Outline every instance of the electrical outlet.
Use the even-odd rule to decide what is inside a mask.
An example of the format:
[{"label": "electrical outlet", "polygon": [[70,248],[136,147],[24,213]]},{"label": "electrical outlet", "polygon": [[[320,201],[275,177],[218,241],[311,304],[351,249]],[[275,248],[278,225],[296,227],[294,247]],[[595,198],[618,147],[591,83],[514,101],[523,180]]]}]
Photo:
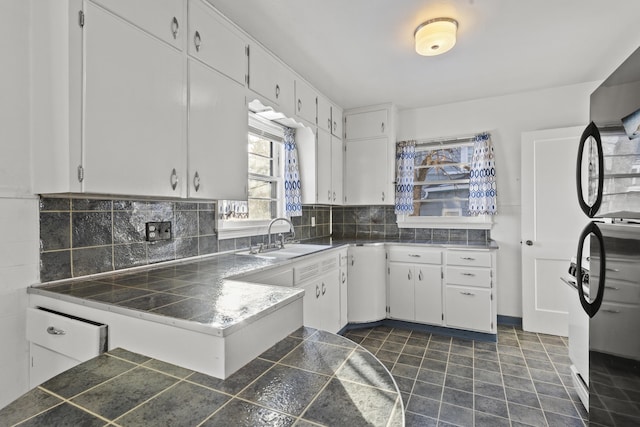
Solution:
[{"label": "electrical outlet", "polygon": [[314,227],[316,226],[316,219],[315,217],[311,217],[311,226]]},{"label": "electrical outlet", "polygon": [[163,240],[171,240],[172,236],[171,231],[171,225],[172,225],[170,221],[165,221],[163,222],[150,222],[146,223],[146,240],[150,242],[158,241]]}]

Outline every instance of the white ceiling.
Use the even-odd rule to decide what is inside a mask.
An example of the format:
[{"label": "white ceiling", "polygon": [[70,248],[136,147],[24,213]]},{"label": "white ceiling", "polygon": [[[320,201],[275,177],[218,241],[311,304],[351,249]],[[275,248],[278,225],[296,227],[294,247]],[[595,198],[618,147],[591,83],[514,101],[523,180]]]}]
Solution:
[{"label": "white ceiling", "polygon": [[[640,45],[640,0],[302,0],[208,0],[219,10],[264,45],[344,109],[392,101],[400,108],[415,108],[604,79],[627,56]],[[441,16],[454,18],[459,21],[458,44],[449,52],[437,57],[421,57],[414,52],[413,32],[422,21]]]}]

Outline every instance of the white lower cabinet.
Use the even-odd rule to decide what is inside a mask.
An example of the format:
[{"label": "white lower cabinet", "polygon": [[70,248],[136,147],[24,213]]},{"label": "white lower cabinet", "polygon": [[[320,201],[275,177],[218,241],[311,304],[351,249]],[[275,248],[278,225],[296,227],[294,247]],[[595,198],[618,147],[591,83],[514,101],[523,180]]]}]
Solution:
[{"label": "white lower cabinet", "polygon": [[339,269],[340,291],[340,329],[347,325],[348,321],[348,310],[347,312],[348,304],[348,250],[345,248],[339,252]]},{"label": "white lower cabinet", "polygon": [[492,251],[484,250],[456,250],[446,251],[446,266],[444,275],[445,283],[445,326],[450,327],[489,333],[496,333],[497,327],[495,272],[495,255]]},{"label": "white lower cabinet", "polygon": [[430,249],[407,246],[393,246],[389,248],[388,259],[389,317],[396,319],[441,325],[443,317],[442,302],[442,251],[438,249]]},{"label": "white lower cabinet", "polygon": [[340,322],[340,288],[338,270],[334,270],[308,282],[301,286],[305,291],[305,295],[303,301],[303,324],[309,327],[320,329],[335,333],[341,329]]},{"label": "white lower cabinet", "polygon": [[351,246],[347,249],[349,253],[348,268],[348,322],[353,323],[362,323],[383,320],[386,316],[386,300],[385,249],[384,245],[370,245],[368,246]]},{"label": "white lower cabinet", "polygon": [[30,345],[30,352],[29,379],[30,387],[34,387],[44,382],[58,374],[98,355],[106,350],[107,340],[107,326],[98,323],[38,308],[27,308],[27,339]]}]

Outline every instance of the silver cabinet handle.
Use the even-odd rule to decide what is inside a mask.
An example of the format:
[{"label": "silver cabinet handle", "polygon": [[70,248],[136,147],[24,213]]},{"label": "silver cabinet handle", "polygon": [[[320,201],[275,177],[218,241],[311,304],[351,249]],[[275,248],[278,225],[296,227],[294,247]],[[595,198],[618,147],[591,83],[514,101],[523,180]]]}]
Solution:
[{"label": "silver cabinet handle", "polygon": [[342,284],[346,283],[346,276],[345,272],[342,272]]},{"label": "silver cabinet handle", "polygon": [[471,257],[462,257],[461,259],[469,261],[475,261],[475,258]]},{"label": "silver cabinet handle", "polygon": [[385,199],[385,194],[386,193],[382,192],[382,199],[383,203]]},{"label": "silver cabinet handle", "polygon": [[178,34],[179,30],[179,23],[176,17],[173,17],[171,24],[171,28],[172,34],[174,39],[177,39]]},{"label": "silver cabinet handle", "polygon": [[170,180],[170,184],[172,188],[172,190],[176,190],[178,183],[179,179],[178,178],[177,172],[175,168],[173,168],[171,173]]},{"label": "silver cabinet handle", "polygon": [[202,42],[201,37],[199,31],[195,31],[194,38],[194,43],[196,51],[199,52],[201,47]]},{"label": "silver cabinet handle", "polygon": [[354,257],[352,254],[351,259],[351,265],[354,266]]},{"label": "silver cabinet handle", "polygon": [[275,90],[275,94],[277,100],[279,98],[280,90],[280,88],[278,84],[276,84]]},{"label": "silver cabinet handle", "polygon": [[49,326],[46,331],[47,331],[48,334],[55,335],[65,335],[66,333],[64,330],[58,329],[52,326]]},{"label": "silver cabinet handle", "polygon": [[621,270],[617,269],[606,267],[605,270],[607,271],[614,272],[618,272]]},{"label": "silver cabinet handle", "polygon": [[613,291],[617,291],[621,289],[618,287],[606,285],[605,288],[606,289],[612,290]]},{"label": "silver cabinet handle", "polygon": [[325,295],[326,291],[326,287],[324,281],[322,284],[322,295]]},{"label": "silver cabinet handle", "polygon": [[411,270],[409,270],[408,273],[408,280],[411,280],[412,278]]},{"label": "silver cabinet handle", "polygon": [[328,201],[331,201],[331,190],[328,190]]},{"label": "silver cabinet handle", "polygon": [[318,285],[316,285],[316,298],[319,298],[320,294],[320,290]]},{"label": "silver cabinet handle", "polygon": [[464,276],[473,277],[475,277],[475,274],[471,273],[460,273]]},{"label": "silver cabinet handle", "polygon": [[194,188],[197,193],[200,187],[200,177],[198,172],[196,171],[194,175],[193,182]]},{"label": "silver cabinet handle", "polygon": [[301,111],[302,103],[301,99],[298,99],[298,112],[300,112]]},{"label": "silver cabinet handle", "polygon": [[331,131],[331,119],[328,119],[328,130]]},{"label": "silver cabinet handle", "polygon": [[475,294],[471,292],[460,292],[460,294],[467,296],[474,296]]},{"label": "silver cabinet handle", "polygon": [[418,277],[419,281],[422,281],[423,279],[423,274],[421,270],[420,269]]},{"label": "silver cabinet handle", "polygon": [[334,190],[333,195],[333,200],[335,203],[336,199],[336,194]]},{"label": "silver cabinet handle", "polygon": [[422,255],[416,254],[408,254],[409,257],[420,258],[421,256]]},{"label": "silver cabinet handle", "polygon": [[619,314],[622,313],[618,310],[607,309],[603,309],[600,311],[612,314]]},{"label": "silver cabinet handle", "polygon": [[385,124],[383,121],[381,124],[381,132],[384,133],[385,131]]},{"label": "silver cabinet handle", "polygon": [[335,120],[333,123],[333,129],[332,129],[334,133],[337,129],[337,123]]}]

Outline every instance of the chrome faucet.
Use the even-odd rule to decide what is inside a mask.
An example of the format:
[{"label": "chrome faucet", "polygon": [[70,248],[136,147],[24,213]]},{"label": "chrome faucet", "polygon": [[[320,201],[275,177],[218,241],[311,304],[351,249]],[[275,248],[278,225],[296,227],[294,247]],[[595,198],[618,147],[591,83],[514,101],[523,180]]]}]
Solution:
[{"label": "chrome faucet", "polygon": [[[268,226],[268,240],[267,249],[271,248],[271,229],[273,224],[278,221],[283,221],[287,222],[290,226],[291,239],[293,240],[295,237],[295,232],[294,227],[292,223],[288,218],[284,217],[279,217],[270,221],[270,222]],[[281,243],[281,247],[284,247],[284,238],[282,238]]]}]

